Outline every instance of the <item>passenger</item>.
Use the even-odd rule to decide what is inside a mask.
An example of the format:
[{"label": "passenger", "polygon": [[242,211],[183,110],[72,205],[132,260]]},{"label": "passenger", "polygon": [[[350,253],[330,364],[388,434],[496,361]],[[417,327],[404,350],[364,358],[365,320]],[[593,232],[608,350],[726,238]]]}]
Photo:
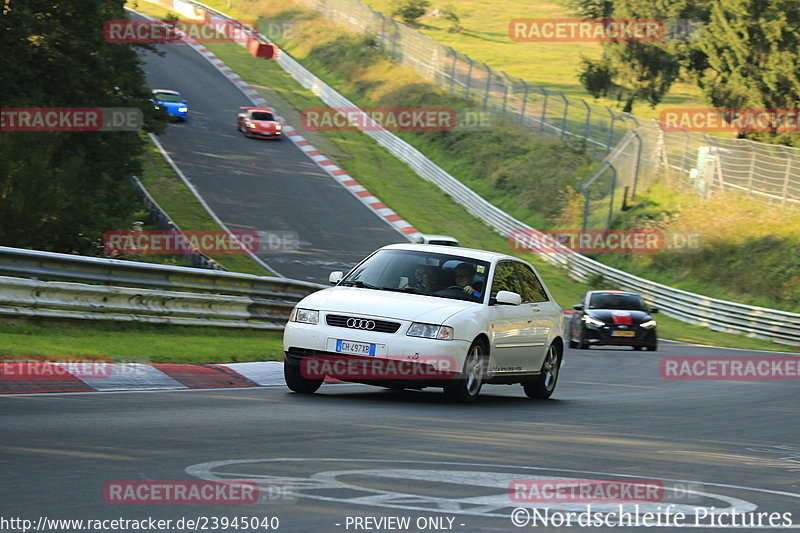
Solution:
[{"label": "passenger", "polygon": [[419,265],[415,272],[415,282],[414,287],[427,292],[433,292],[437,289],[436,275],[432,267],[425,265]]}]

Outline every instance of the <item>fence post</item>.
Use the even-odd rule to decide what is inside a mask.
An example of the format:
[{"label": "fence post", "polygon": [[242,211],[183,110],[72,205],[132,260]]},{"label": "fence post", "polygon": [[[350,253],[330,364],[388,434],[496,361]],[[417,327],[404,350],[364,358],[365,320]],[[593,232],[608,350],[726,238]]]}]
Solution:
[{"label": "fence post", "polygon": [[390,55],[396,59],[398,58],[397,51],[397,46],[399,38],[400,31],[398,25],[395,21],[390,19],[394,27],[394,34],[392,38],[392,50]]},{"label": "fence post", "polygon": [[506,73],[501,71],[505,79],[503,84],[504,88],[503,107],[503,115],[505,116],[507,109],[508,97],[509,89],[509,85],[511,85],[513,89],[513,84],[509,77]]},{"label": "fence post", "polygon": [[694,168],[690,165],[687,165],[687,161],[689,144],[690,139],[689,132],[683,129],[684,137],[685,135],[684,143],[684,147],[682,160],[682,164],[683,170],[690,174],[691,168]]},{"label": "fence post", "polygon": [[564,111],[562,116],[561,133],[561,138],[565,137],[566,133],[566,122],[569,104],[568,100],[564,94],[559,92],[557,93],[562,99],[564,103]]},{"label": "fence post", "polygon": [[451,69],[450,90],[450,94],[454,93],[454,85],[456,73],[457,54],[453,48],[449,46],[449,49],[453,56],[453,60]]},{"label": "fence post", "polygon": [[612,172],[611,187],[610,194],[609,213],[608,218],[607,225],[606,229],[610,229],[613,221],[614,203],[616,185],[617,177],[617,171],[613,164],[609,163],[609,167]]},{"label": "fence post", "polygon": [[584,131],[582,143],[582,151],[586,151],[586,144],[588,139],[591,113],[591,109],[588,103],[583,99],[579,99],[584,105],[586,109],[586,119],[584,127]]},{"label": "fence post", "polygon": [[544,101],[540,123],[540,131],[544,132],[544,128],[546,117],[547,108],[548,100],[548,90],[541,86],[539,86],[544,96]]},{"label": "fence post", "polygon": [[521,118],[521,122],[524,123],[525,113],[526,106],[529,88],[527,83],[524,80],[520,79],[520,82],[523,84],[524,90],[522,105],[520,114]]},{"label": "fence post", "polygon": [[631,201],[633,201],[637,191],[638,178],[639,174],[641,157],[642,151],[642,140],[636,129],[630,130],[637,141],[637,145],[634,169],[633,183],[632,187],[631,196]]},{"label": "fence post", "polygon": [[583,213],[582,230],[582,234],[585,234],[587,227],[588,218],[589,212],[589,207],[590,199],[587,191],[581,184],[577,184],[576,187],[580,193],[584,196],[584,206]]},{"label": "fence post", "polygon": [[491,88],[491,81],[492,71],[488,64],[483,63],[487,70],[487,81],[484,94],[484,101],[483,108],[486,112],[488,105],[488,101],[489,95]]},{"label": "fence post", "polygon": [[614,127],[614,123],[616,119],[616,115],[608,106],[604,106],[608,112],[611,118],[609,128],[609,132],[606,144],[607,148],[606,155],[610,152],[612,148]]},{"label": "fence post", "polygon": [[785,178],[783,188],[782,200],[782,204],[788,203],[789,197],[789,186],[791,174],[791,169],[793,162],[793,152],[788,148],[784,148],[785,151],[788,152],[787,163],[785,174]]},{"label": "fence post", "polygon": [[752,186],[754,173],[756,153],[751,144],[748,143],[751,150],[751,158],[749,171],[748,175],[747,190],[748,195],[752,196]]},{"label": "fence post", "polygon": [[473,68],[473,62],[469,56],[465,56],[465,57],[469,63],[468,73],[467,76],[467,80],[465,84],[465,92],[469,98],[470,89],[472,72]]}]

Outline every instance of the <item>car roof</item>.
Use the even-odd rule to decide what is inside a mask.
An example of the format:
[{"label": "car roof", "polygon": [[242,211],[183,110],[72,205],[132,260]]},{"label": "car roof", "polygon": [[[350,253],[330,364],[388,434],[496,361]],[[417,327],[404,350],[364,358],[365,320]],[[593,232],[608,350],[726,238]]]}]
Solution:
[{"label": "car roof", "polygon": [[253,107],[244,107],[246,108],[241,108],[246,112],[264,112],[272,114],[271,110],[267,108]]},{"label": "car roof", "polygon": [[152,93],[164,93],[177,95],[181,94],[178,92],[173,90],[163,89],[153,89]]},{"label": "car roof", "polygon": [[421,236],[429,240],[447,240],[458,241],[454,237],[445,235],[423,234],[421,234]]},{"label": "car roof", "polygon": [[588,291],[587,295],[588,294],[601,294],[599,293],[606,294],[624,294],[631,295],[640,296],[638,293],[630,291],[616,290],[595,290],[593,291]]},{"label": "car roof", "polygon": [[490,251],[459,247],[441,245],[423,244],[410,244],[394,244],[386,246],[380,249],[396,249],[413,251],[428,250],[432,252],[444,253],[450,255],[458,256],[490,262],[506,259],[520,261],[519,259],[509,255]]}]

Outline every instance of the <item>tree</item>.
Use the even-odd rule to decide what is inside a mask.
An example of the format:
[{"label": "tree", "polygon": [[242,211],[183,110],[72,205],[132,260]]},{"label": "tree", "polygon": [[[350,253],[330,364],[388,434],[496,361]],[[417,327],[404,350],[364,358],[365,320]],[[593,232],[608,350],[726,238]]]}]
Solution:
[{"label": "tree", "polygon": [[[698,82],[708,102],[719,108],[800,109],[800,3],[796,0],[717,0],[710,11],[710,19],[696,48],[703,56],[703,61],[696,68]],[[797,133],[768,132],[764,133],[743,133],[742,136],[763,141],[800,145]]]},{"label": "tree", "polygon": [[418,19],[426,14],[426,9],[432,4],[427,0],[394,0],[392,15],[394,17],[400,17],[406,24],[416,24]]},{"label": "tree", "polygon": [[[145,144],[138,132],[3,132],[0,136],[0,235],[0,244],[65,252],[96,253],[102,233],[129,225],[129,215],[138,202],[128,178],[140,172],[139,157]],[[103,38],[104,21],[127,18],[121,0],[5,0],[0,20],[3,53],[0,57],[0,69],[5,80],[0,87],[0,101],[4,107],[138,107],[145,113],[145,130],[155,131],[163,127],[152,106],[140,60],[131,45],[110,43]]]},{"label": "tree", "polygon": [[461,20],[457,8],[453,5],[449,3],[441,12],[443,18],[449,22],[450,22],[450,26],[446,29],[450,33],[457,33],[462,32],[463,28],[461,24]]},{"label": "tree", "polygon": [[[603,59],[597,61],[584,59],[579,75],[585,88],[592,94],[606,94],[614,88],[618,97],[625,101],[623,111],[631,112],[636,101],[644,101],[653,106],[657,105],[682,73],[682,69],[690,60],[690,41],[666,35],[658,41],[603,42]],[[663,22],[704,17],[710,0],[574,0],[571,4],[580,15],[595,18],[638,19],[655,19]]]},{"label": "tree", "polygon": [[578,17],[593,19],[609,18],[613,11],[613,0],[568,0],[567,4],[568,8],[572,9]]}]

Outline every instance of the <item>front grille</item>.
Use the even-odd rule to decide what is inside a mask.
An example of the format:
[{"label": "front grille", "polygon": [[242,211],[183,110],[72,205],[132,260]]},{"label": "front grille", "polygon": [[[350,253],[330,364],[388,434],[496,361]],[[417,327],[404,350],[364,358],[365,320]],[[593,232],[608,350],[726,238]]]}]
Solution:
[{"label": "front grille", "polygon": [[[365,318],[339,315],[326,315],[326,323],[330,326],[387,333],[395,333],[399,328],[401,324],[396,322],[370,319]],[[351,323],[348,325],[348,320]]]}]

